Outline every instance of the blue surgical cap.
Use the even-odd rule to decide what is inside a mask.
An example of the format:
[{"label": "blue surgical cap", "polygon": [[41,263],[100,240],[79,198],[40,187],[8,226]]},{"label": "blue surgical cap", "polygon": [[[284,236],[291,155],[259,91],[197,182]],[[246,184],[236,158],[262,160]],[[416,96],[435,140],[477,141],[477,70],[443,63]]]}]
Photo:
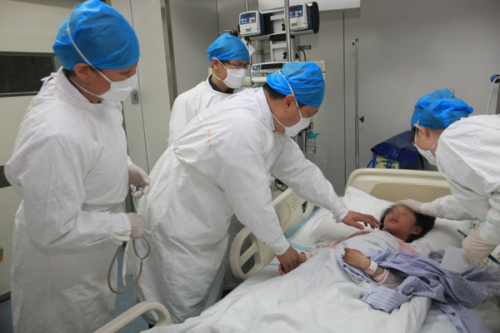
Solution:
[{"label": "blue surgical cap", "polygon": [[297,101],[305,105],[316,107],[320,107],[324,96],[325,85],[322,72],[318,65],[312,62],[292,62],[285,65],[280,72],[273,73],[267,77],[267,82],[270,87],[277,92],[285,96],[293,93],[288,85],[289,83],[297,100]]},{"label": "blue surgical cap", "polygon": [[417,103],[411,120],[411,127],[414,128],[415,124],[432,129],[444,129],[456,121],[466,117],[473,112],[473,108],[466,104],[464,101],[457,98],[447,89],[439,90],[422,97]]},{"label": "blue surgical cap", "polygon": [[123,16],[116,10],[98,0],[90,0],[75,6],[69,19],[63,22],[55,39],[53,47],[55,53],[65,69],[72,71],[77,63],[88,63],[80,55],[73,45],[68,35],[68,25],[73,40],[81,52],[93,67],[100,69],[114,70],[126,68],[137,62],[139,58],[139,45],[137,37],[133,29]]},{"label": "blue surgical cap", "polygon": [[245,44],[238,38],[227,33],[224,33],[215,40],[210,46],[207,50],[209,60],[212,61],[213,58],[216,58],[221,61],[238,60],[249,62],[249,53],[247,48]]}]

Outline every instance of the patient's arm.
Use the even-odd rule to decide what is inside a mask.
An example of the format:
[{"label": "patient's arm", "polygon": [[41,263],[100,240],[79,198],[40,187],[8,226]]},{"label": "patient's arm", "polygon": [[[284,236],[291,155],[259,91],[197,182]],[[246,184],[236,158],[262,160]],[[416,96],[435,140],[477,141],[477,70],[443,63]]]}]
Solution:
[{"label": "patient's arm", "polygon": [[[378,266],[377,268],[371,276],[375,281],[389,288],[394,289],[404,280],[404,278],[393,274],[390,269],[384,269]],[[359,268],[365,271],[370,267],[371,260],[365,256],[362,252],[354,249],[346,248],[345,253],[343,257],[344,262],[356,268]]]},{"label": "patient's arm", "polygon": [[[364,255],[361,251],[354,249],[349,248],[345,248],[345,253],[342,257],[343,261],[355,268],[359,268],[366,272],[370,266],[371,260]],[[374,278],[382,274],[383,273],[383,269],[377,266],[377,268],[371,276]]]}]

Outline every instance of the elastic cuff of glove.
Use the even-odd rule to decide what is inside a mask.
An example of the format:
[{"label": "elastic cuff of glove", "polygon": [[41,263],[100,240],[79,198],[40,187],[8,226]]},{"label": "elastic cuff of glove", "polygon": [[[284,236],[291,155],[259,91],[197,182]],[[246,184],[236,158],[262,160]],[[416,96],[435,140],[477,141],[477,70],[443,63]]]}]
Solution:
[{"label": "elastic cuff of glove", "polygon": [[287,251],[290,246],[289,242],[288,242],[284,236],[281,239],[278,244],[274,245],[269,244],[273,250],[274,254],[278,256],[282,255]]},{"label": "elastic cuff of glove", "polygon": [[500,243],[500,239],[499,235],[496,235],[500,232],[497,229],[492,226],[489,226],[487,223],[484,228],[480,229],[479,235],[482,240],[487,243],[491,245],[496,245]]},{"label": "elastic cuff of glove", "polygon": [[133,163],[130,158],[131,157],[127,156],[127,166],[130,167]]},{"label": "elastic cuff of glove", "polygon": [[345,217],[346,217],[350,210],[342,203],[339,207],[337,211],[334,211],[332,212],[335,218],[335,220],[337,223],[341,223]]},{"label": "elastic cuff of glove", "polygon": [[431,202],[427,203],[423,203],[420,209],[422,213],[422,214],[426,215],[435,216],[435,208],[433,203]]},{"label": "elastic cuff of glove", "polygon": [[129,240],[131,232],[131,225],[129,219],[125,213],[118,214],[113,214],[111,230],[111,240],[118,245],[120,245],[124,242]]}]

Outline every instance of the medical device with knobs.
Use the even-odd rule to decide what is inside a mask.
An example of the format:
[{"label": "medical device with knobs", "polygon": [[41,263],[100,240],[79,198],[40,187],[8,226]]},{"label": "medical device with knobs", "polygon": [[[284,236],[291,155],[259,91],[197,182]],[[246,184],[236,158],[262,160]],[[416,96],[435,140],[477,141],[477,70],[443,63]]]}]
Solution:
[{"label": "medical device with knobs", "polygon": [[264,26],[264,22],[262,16],[262,14],[258,11],[249,11],[240,13],[239,18],[240,34],[243,36],[255,36],[265,34]]}]

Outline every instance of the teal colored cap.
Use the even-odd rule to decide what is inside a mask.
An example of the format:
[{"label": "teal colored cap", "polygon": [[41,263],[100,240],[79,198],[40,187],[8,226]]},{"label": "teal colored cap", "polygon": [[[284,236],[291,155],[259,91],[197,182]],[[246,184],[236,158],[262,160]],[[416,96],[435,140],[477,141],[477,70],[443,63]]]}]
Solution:
[{"label": "teal colored cap", "polygon": [[248,50],[245,44],[238,38],[227,33],[224,33],[215,40],[210,46],[207,50],[209,60],[212,61],[213,58],[216,58],[221,61],[240,60],[244,61],[249,62],[250,59]]},{"label": "teal colored cap", "polygon": [[308,138],[313,138],[311,139],[317,138],[317,135],[319,134],[315,133],[309,133],[308,136]]},{"label": "teal colored cap", "polygon": [[[280,72],[275,72],[267,77],[267,82],[270,87],[277,92],[286,96],[292,94],[294,94],[298,102],[313,107],[320,107],[324,96],[325,84],[322,72],[318,65],[312,62],[292,62],[285,65]],[[290,86],[293,91],[290,90]]]},{"label": "teal colored cap", "polygon": [[53,50],[65,69],[72,71],[77,63],[87,63],[80,55],[74,47],[68,34],[68,27],[74,42],[93,67],[100,69],[114,70],[126,68],[137,62],[140,55],[138,39],[133,29],[127,21],[118,11],[98,0],[89,0],[75,6],[69,19],[63,22],[55,39]]},{"label": "teal colored cap", "polygon": [[473,112],[473,108],[471,107],[462,100],[457,98],[447,89],[443,89],[431,93],[423,97],[416,103],[413,115],[411,121],[411,127],[414,128],[415,124],[432,129],[444,129],[453,123],[463,118],[467,118],[469,114]]}]

